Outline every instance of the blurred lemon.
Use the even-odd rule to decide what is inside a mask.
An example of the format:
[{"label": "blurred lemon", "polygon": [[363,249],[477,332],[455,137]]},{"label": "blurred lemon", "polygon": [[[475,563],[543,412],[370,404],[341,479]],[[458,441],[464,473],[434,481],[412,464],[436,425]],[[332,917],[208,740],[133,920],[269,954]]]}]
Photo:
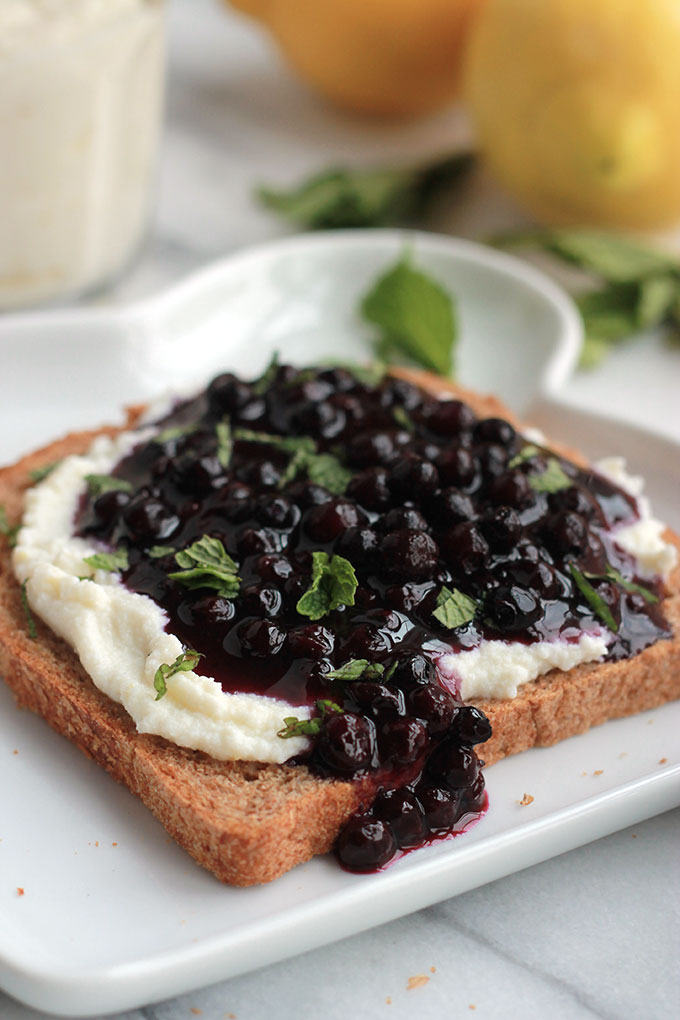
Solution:
[{"label": "blurred lemon", "polygon": [[300,77],[340,107],[364,113],[386,115],[411,115],[423,113],[444,105],[459,92],[462,51],[469,19],[482,0],[323,0],[315,4],[306,0],[230,0],[233,6],[261,21],[269,30]]},{"label": "blurred lemon", "polygon": [[470,33],[466,70],[466,91],[482,150],[499,181],[538,221],[558,225],[590,224],[624,228],[662,228],[680,218],[680,0],[487,0]]}]

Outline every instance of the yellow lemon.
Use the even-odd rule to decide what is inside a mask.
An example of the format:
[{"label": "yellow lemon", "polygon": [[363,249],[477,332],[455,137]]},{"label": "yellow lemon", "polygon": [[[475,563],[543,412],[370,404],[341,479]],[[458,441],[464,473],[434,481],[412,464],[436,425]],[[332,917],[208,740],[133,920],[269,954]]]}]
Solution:
[{"label": "yellow lemon", "polygon": [[300,77],[337,105],[357,112],[384,115],[412,115],[429,111],[446,104],[459,90],[462,55],[469,19],[482,0],[322,0],[316,3],[305,0],[231,0],[233,6],[261,21],[270,31],[290,63]]},{"label": "yellow lemon", "polygon": [[626,228],[664,227],[680,218],[680,0],[487,0],[470,33],[466,64],[466,91],[481,148],[498,180],[537,220],[554,225],[597,225]]}]

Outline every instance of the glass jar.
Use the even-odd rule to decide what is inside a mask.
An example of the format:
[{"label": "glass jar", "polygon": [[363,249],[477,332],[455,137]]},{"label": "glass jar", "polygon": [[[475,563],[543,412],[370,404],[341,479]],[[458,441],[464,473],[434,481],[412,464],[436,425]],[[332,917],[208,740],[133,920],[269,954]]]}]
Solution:
[{"label": "glass jar", "polygon": [[164,72],[164,0],[0,0],[0,308],[12,308],[84,294],[118,274],[139,244],[147,222],[160,128]]}]

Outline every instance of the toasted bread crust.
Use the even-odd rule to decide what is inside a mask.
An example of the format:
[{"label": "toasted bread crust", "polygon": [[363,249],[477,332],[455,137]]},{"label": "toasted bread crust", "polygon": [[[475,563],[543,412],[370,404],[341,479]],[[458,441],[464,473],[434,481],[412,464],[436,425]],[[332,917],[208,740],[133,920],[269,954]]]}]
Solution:
[{"label": "toasted bread crust", "polygon": [[[139,796],[177,842],[224,883],[246,886],[270,881],[296,865],[330,849],[343,822],[374,794],[372,783],[318,779],[304,767],[217,761],[202,753],[181,748],[161,738],[138,733],[124,709],[96,689],[72,649],[36,619],[37,638],[30,639],[19,587],[12,573],[9,543],[0,539],[0,671],[21,706],[33,710]],[[660,642],[628,661],[580,666],[566,673],[555,671],[524,687],[513,701],[479,701],[494,727],[494,736],[477,750],[488,764],[532,746],[552,744],[612,718],[633,714],[680,697],[680,638]],[[96,436],[121,430],[106,429],[70,435],[0,471],[0,500],[11,523],[20,520],[24,490],[31,484],[30,471],[70,454],[84,452]],[[479,414],[512,417],[495,398],[478,396],[425,373],[410,374],[414,381],[437,392],[451,392],[464,398]],[[676,635],[680,634],[680,569],[671,582],[673,593],[663,606]],[[128,424],[133,425],[140,411],[132,410]]]}]

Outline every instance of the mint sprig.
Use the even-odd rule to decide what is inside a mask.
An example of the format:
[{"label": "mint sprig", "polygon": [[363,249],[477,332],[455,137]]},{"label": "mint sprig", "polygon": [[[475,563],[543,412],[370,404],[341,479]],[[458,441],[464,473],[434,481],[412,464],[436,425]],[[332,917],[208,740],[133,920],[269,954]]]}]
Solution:
[{"label": "mint sprig", "polygon": [[598,230],[564,228],[560,229],[518,231],[495,238],[492,242],[504,247],[528,247],[540,249],[591,274],[598,282],[598,286],[577,295],[576,300],[583,321],[585,337],[581,360],[581,367],[595,367],[612,349],[615,344],[643,330],[658,327],[665,327],[672,338],[678,336],[680,324],[680,260],[671,254],[623,236]]},{"label": "mint sprig", "polygon": [[397,168],[382,167],[363,169],[332,168],[311,176],[298,185],[286,190],[269,187],[259,187],[256,194],[264,206],[300,227],[307,229],[324,229],[385,226],[406,221],[423,212],[436,193],[464,176],[474,163],[474,156],[468,152],[461,152],[424,166]]},{"label": "mint sprig", "polygon": [[238,594],[241,579],[238,575],[238,564],[230,557],[219,539],[206,535],[175,555],[176,564],[183,569],[169,573],[169,577],[191,590],[202,588],[214,590],[220,595],[228,599],[234,599]]},{"label": "mint sprig", "polygon": [[358,583],[354,567],[346,558],[336,555],[329,557],[326,552],[316,551],[312,555],[312,582],[308,590],[302,595],[297,604],[297,612],[301,615],[309,617],[312,621],[318,620],[339,607],[354,605],[354,598]]},{"label": "mint sprig", "polygon": [[267,392],[273,382],[279,367],[279,355],[278,351],[274,351],[267,366],[259,378],[252,383],[252,391],[255,395],[260,396]]},{"label": "mint sprig", "polygon": [[480,604],[474,599],[455,588],[451,589],[443,585],[436,599],[436,607],[433,611],[433,615],[448,629],[463,626],[473,620]]},{"label": "mint sprig", "polygon": [[97,553],[84,558],[84,562],[90,567],[95,570],[102,570],[110,572],[119,572],[127,569],[129,565],[128,558],[128,554],[126,549],[120,548],[111,553]]},{"label": "mint sprig", "polygon": [[276,734],[283,739],[300,736],[317,736],[329,715],[341,714],[345,711],[341,706],[330,700],[319,700],[315,702],[319,715],[306,719],[301,719],[295,716],[283,717],[284,727]]},{"label": "mint sprig", "polygon": [[627,592],[641,595],[648,604],[657,604],[659,600],[658,596],[653,592],[645,587],[625,578],[617,569],[608,564],[604,575],[583,571],[585,578],[600,580],[610,580]]},{"label": "mint sprig", "polygon": [[453,368],[453,351],[457,336],[456,313],[452,296],[433,277],[414,267],[408,255],[404,255],[379,278],[361,302],[361,314],[366,321],[378,328],[380,335],[376,343],[379,354],[386,360],[393,360],[395,356],[405,357],[420,366],[444,376],[451,375]]},{"label": "mint sprig", "polygon": [[172,676],[178,673],[192,671],[196,666],[203,654],[191,649],[186,649],[176,658],[172,664],[162,663],[155,672],[153,684],[156,691],[156,702],[167,694],[167,680]]},{"label": "mint sprig", "polygon": [[46,479],[58,465],[61,461],[54,461],[32,470],[29,473],[32,484],[37,484]]}]

